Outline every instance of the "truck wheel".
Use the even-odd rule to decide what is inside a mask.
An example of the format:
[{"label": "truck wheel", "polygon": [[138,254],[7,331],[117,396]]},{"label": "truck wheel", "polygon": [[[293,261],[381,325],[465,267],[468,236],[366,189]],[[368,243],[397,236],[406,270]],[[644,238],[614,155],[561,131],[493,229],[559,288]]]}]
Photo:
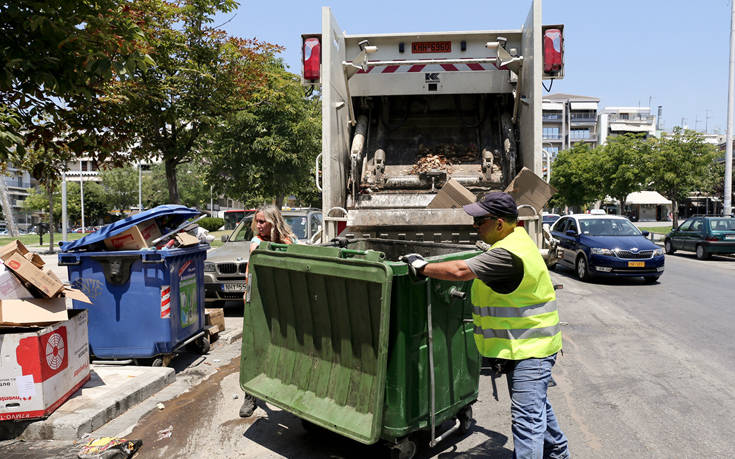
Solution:
[{"label": "truck wheel", "polygon": [[674,254],[675,252],[675,250],[670,240],[668,239],[667,239],[664,244],[664,246],[666,254]]},{"label": "truck wheel", "polygon": [[391,448],[391,459],[412,459],[415,455],[417,451],[416,443],[408,438],[405,438]]},{"label": "truck wheel", "polygon": [[710,254],[707,251],[702,245],[697,245],[696,250],[696,255],[697,259],[701,260],[705,260],[708,259]]},{"label": "truck wheel", "polygon": [[460,434],[464,434],[468,432],[471,428],[473,423],[473,415],[471,406],[467,406],[462,410],[458,413],[457,418],[460,424],[459,425],[458,431]]},{"label": "truck wheel", "polygon": [[580,281],[590,281],[590,276],[588,268],[586,258],[582,255],[578,255],[576,263],[576,275]]}]

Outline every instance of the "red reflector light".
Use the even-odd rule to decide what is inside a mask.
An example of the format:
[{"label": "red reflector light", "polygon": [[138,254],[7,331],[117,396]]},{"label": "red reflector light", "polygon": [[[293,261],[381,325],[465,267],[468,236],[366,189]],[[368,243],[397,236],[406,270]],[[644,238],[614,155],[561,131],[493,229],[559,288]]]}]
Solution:
[{"label": "red reflector light", "polygon": [[715,237],[709,237],[704,240],[708,241],[718,241],[719,239]]},{"label": "red reflector light", "polygon": [[321,52],[320,41],[318,38],[312,37],[304,40],[303,53],[303,76],[304,80],[319,80],[320,76],[320,64]]},{"label": "red reflector light", "polygon": [[562,35],[560,29],[548,29],[544,31],[543,46],[544,59],[543,64],[545,73],[550,74],[556,74],[561,70],[562,62]]}]

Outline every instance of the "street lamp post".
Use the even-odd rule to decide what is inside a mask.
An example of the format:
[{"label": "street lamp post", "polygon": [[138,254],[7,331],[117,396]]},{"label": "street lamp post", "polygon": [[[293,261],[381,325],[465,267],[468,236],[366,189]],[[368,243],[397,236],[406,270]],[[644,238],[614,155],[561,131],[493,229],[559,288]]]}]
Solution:
[{"label": "street lamp post", "polygon": [[726,144],[725,165],[723,215],[727,216],[731,215],[732,209],[731,201],[732,195],[732,172],[733,128],[734,103],[735,95],[735,1],[731,1],[731,20],[730,43],[729,70],[728,99],[727,131],[726,136]]},{"label": "street lamp post", "polygon": [[82,161],[80,158],[79,168],[80,188],[81,206],[80,204],[81,212],[81,218],[82,234],[86,233],[85,232],[85,225],[84,202],[84,197],[83,180]]}]

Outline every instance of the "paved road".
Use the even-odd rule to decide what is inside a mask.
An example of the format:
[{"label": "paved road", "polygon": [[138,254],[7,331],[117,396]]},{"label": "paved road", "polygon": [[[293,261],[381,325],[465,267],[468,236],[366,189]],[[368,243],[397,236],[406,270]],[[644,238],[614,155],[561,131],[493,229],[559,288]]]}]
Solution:
[{"label": "paved road", "polygon": [[[553,372],[558,385],[550,390],[550,398],[571,445],[573,456],[583,458],[645,457],[650,458],[690,457],[731,458],[734,447],[732,414],[735,410],[735,340],[735,306],[732,299],[735,258],[719,257],[700,262],[691,255],[667,256],[666,270],[658,284],[648,285],[639,280],[579,283],[569,270],[551,274],[565,287],[558,292],[561,318],[564,323],[564,352]],[[239,395],[237,357],[233,361],[203,383],[140,420],[128,438],[143,438],[144,445],[138,457],[300,457],[370,458],[386,453],[380,446],[365,446],[330,434],[316,436],[306,433],[296,416],[263,404],[249,420],[240,419],[237,414],[241,399],[232,396]],[[492,399],[489,378],[483,377],[472,430],[463,437],[454,436],[434,449],[422,452],[419,457],[482,457],[511,458],[512,448],[507,390],[503,380],[498,380],[499,403]],[[159,439],[158,431],[172,427],[172,436]]]},{"label": "paved road", "polygon": [[[558,293],[565,333],[564,356],[560,358],[554,373],[558,386],[551,389],[550,397],[568,437],[575,457],[613,458],[628,457],[731,457],[735,444],[732,435],[732,414],[735,410],[735,345],[731,337],[735,334],[735,310],[732,299],[732,281],[735,271],[735,259],[722,257],[700,262],[691,255],[668,256],[665,274],[657,285],[648,285],[639,280],[580,283],[565,272],[552,274],[565,288]],[[149,439],[141,457],[189,457],[193,455],[235,457],[374,457],[385,452],[381,448],[364,446],[333,435],[309,436],[295,416],[271,407],[260,407],[252,419],[242,420],[237,415],[240,400],[231,397],[239,392],[236,361],[224,371],[198,388],[199,394],[183,396],[176,413],[157,412],[141,422],[131,436]],[[511,457],[512,446],[506,385],[499,379],[500,403],[492,399],[489,378],[482,378],[479,402],[475,406],[476,425],[468,435],[453,438],[432,450],[422,452],[421,457]],[[155,432],[172,424],[175,431],[170,439],[157,441]]]}]

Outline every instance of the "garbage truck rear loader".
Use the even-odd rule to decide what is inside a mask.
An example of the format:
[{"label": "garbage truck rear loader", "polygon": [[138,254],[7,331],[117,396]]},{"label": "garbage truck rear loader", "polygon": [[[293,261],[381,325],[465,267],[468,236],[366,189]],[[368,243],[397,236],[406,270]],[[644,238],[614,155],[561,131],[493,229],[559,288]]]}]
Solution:
[{"label": "garbage truck rear loader", "polygon": [[[542,80],[563,77],[563,25],[541,26],[541,0],[534,0],[524,25],[517,30],[349,35],[341,30],[328,7],[322,9],[322,34],[303,35],[304,83],[320,87],[323,101],[322,153],[317,162],[317,184],[322,190],[325,225],[323,236],[324,243],[341,234],[351,237],[375,237],[423,241],[470,243],[478,239],[470,220],[461,209],[426,209],[444,183],[452,178],[477,195],[490,190],[504,189],[523,166],[541,176],[542,162]],[[530,233],[538,235],[540,223],[533,219],[526,223]]]}]

